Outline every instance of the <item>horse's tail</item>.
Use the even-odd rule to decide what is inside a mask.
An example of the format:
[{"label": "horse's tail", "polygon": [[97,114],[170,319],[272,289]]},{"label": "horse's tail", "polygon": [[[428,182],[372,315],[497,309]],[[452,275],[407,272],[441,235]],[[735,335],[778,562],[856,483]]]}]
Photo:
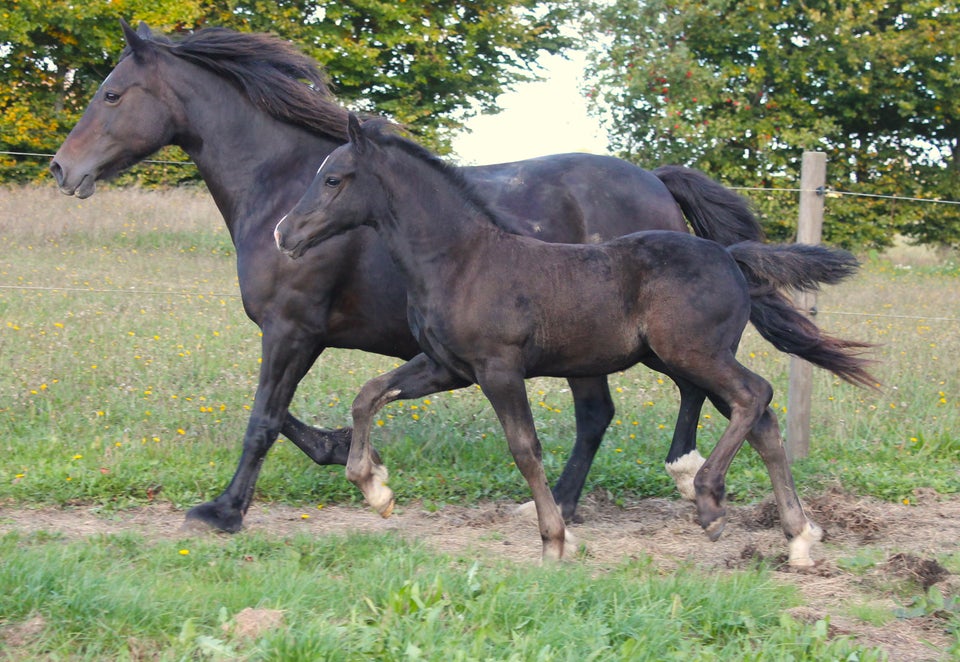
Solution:
[{"label": "horse's tail", "polygon": [[677,202],[696,235],[727,246],[744,241],[761,241],[764,237],[760,224],[753,212],[748,200],[711,179],[699,171],[681,166],[663,166],[653,171],[654,175],[660,179]]},{"label": "horse's tail", "polygon": [[864,367],[870,362],[861,356],[863,350],[873,346],[868,343],[835,338],[824,333],[810,320],[800,312],[778,288],[790,288],[809,291],[818,289],[819,285],[837,283],[856,272],[860,264],[853,255],[843,250],[803,244],[776,245],[749,241],[730,246],[728,250],[740,267],[751,288],[751,310],[750,321],[764,338],[780,351],[795,355],[831,372],[850,383],[877,389],[878,382]]}]

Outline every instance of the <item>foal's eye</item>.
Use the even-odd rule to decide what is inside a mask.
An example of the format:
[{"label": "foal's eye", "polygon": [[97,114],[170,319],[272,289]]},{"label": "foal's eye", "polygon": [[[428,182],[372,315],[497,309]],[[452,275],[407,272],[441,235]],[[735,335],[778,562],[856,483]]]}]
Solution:
[{"label": "foal's eye", "polygon": [[120,94],[113,92],[105,92],[104,97],[107,103],[113,104],[118,102],[120,99]]},{"label": "foal's eye", "polygon": [[324,181],[325,185],[329,187],[338,187],[341,183],[341,179],[333,176],[329,176]]}]

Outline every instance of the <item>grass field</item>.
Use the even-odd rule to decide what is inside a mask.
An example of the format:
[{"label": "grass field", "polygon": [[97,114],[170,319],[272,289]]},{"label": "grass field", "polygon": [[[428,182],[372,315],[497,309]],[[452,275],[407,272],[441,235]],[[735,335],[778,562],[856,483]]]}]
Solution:
[{"label": "grass field", "polygon": [[[130,537],[68,543],[39,536],[10,536],[0,541],[7,591],[0,603],[0,628],[39,613],[63,625],[30,644],[23,658],[115,659],[155,659],[589,659],[645,659],[638,651],[670,651],[648,659],[870,659],[875,653],[779,615],[798,598],[761,571],[714,579],[695,570],[666,578],[642,563],[628,563],[599,573],[509,566],[476,566],[392,541],[390,553],[403,572],[388,572],[375,540],[349,536],[328,540],[238,538],[208,541],[215,561],[204,568]],[[5,189],[0,194],[0,503],[22,507],[94,504],[105,512],[164,501],[182,509],[218,495],[232,475],[257,379],[260,335],[241,310],[230,239],[206,192],[102,191],[86,202],[58,195],[53,189]],[[818,323],[836,335],[875,342],[880,392],[855,389],[822,372],[815,375],[811,455],[793,466],[802,495],[838,485],[854,494],[908,504],[918,489],[931,488],[942,494],[960,493],[960,263],[905,247],[882,256],[866,256],[862,275],[820,295]],[[386,407],[374,439],[390,469],[399,501],[419,500],[428,508],[486,500],[524,500],[527,488],[509,458],[497,421],[482,396],[473,388]],[[675,417],[676,391],[656,375],[639,368],[612,377],[618,413],[586,487],[619,499],[675,495],[662,466]],[[366,378],[397,365],[394,359],[328,349],[300,387],[292,409],[307,422],[331,428],[349,424],[349,401]],[[271,452],[258,485],[257,501],[310,505],[360,501],[340,468],[312,467],[291,444],[282,442]],[[219,637],[218,615],[250,602],[246,585],[267,586],[266,593],[287,596],[275,606],[293,613],[291,630],[240,647]],[[573,413],[564,381],[543,379],[528,385],[551,478],[559,474],[573,435]],[[788,362],[748,329],[740,356],[775,385],[775,406],[784,420]],[[728,481],[732,501],[748,504],[767,495],[770,483],[756,455],[746,450],[735,459]],[[561,580],[569,599],[533,614],[525,595]],[[706,455],[725,422],[715,411],[704,410],[700,444]],[[241,572],[231,561],[251,546],[268,562]],[[336,592],[317,592],[317,558]],[[670,612],[677,602],[698,607]]]}]

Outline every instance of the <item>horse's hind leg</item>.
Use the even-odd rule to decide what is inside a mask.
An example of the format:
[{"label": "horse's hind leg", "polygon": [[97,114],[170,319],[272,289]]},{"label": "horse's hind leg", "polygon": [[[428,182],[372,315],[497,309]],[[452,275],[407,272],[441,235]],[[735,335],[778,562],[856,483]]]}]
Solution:
[{"label": "horse's hind leg", "polygon": [[681,496],[690,501],[696,501],[696,492],[694,484],[695,477],[706,460],[698,451],[696,446],[698,421],[706,395],[702,389],[687,381],[671,376],[680,391],[680,404],[671,444],[665,463],[665,469],[673,479]]},{"label": "horse's hind leg", "polygon": [[[566,522],[577,521],[576,510],[589,471],[615,410],[606,378],[568,379],[574,399],[577,425],[577,437],[569,459],[552,492]],[[694,478],[705,460],[696,449],[696,436],[699,417],[705,397],[703,390],[687,381],[670,376],[680,389],[680,407],[672,441],[665,463],[665,469],[673,479],[681,496],[691,501],[695,500]],[[532,502],[520,507],[525,511]]]},{"label": "horse's hind leg", "polygon": [[757,451],[764,462],[771,480],[783,530],[788,540],[789,548],[789,565],[802,567],[815,565],[809,553],[812,544],[822,538],[822,530],[807,518],[797,493],[775,414],[768,408],[754,426],[747,438],[749,442]]},{"label": "horse's hind leg", "polygon": [[553,495],[561,511],[565,521],[575,521],[577,506],[589,471],[607,428],[613,417],[615,411],[606,376],[601,378],[572,378],[568,379],[574,401],[576,421],[576,439],[570,456],[553,490]]},{"label": "horse's hind leg", "polygon": [[374,416],[383,406],[395,400],[418,398],[441,391],[464,387],[470,383],[452,373],[423,354],[419,354],[398,368],[372,379],[365,383],[353,402],[352,411],[354,425],[352,439],[346,465],[346,477],[358,486],[363,493],[369,505],[384,517],[388,517],[392,512],[394,503],[393,492],[386,484],[388,473],[369,441]]}]

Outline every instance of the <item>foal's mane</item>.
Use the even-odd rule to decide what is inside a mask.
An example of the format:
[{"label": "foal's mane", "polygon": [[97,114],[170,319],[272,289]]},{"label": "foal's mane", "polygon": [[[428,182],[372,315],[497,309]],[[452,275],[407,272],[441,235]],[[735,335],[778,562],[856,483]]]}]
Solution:
[{"label": "foal's mane", "polygon": [[502,216],[491,208],[485,198],[478,193],[472,183],[465,177],[463,170],[454,166],[418,143],[405,137],[397,132],[402,128],[385,118],[370,118],[363,123],[363,130],[367,137],[381,147],[394,148],[415,159],[420,161],[439,174],[461,194],[467,204],[482,214],[489,220],[503,229],[513,232],[510,226]]},{"label": "foal's mane", "polygon": [[[215,27],[202,29],[175,39],[153,34],[146,38],[152,43],[165,49],[173,55],[203,67],[235,84],[257,107],[276,119],[343,141],[347,140],[346,132],[348,112],[335,101],[328,76],[317,62],[281,38],[266,33],[243,33],[224,28]],[[122,56],[129,55],[129,47]]]}]

